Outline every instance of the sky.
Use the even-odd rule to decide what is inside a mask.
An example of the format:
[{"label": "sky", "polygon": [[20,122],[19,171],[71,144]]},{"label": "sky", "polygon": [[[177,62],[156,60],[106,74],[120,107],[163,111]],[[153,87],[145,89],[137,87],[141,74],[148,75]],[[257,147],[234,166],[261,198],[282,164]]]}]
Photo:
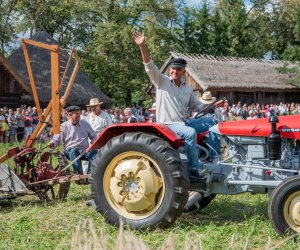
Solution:
[{"label": "sky", "polygon": [[[185,0],[186,3],[190,6],[198,6],[205,1],[203,0]],[[244,0],[245,4],[246,4],[247,8],[250,8],[251,4],[249,0]],[[212,3],[213,4],[219,0],[207,0],[208,3]]]}]

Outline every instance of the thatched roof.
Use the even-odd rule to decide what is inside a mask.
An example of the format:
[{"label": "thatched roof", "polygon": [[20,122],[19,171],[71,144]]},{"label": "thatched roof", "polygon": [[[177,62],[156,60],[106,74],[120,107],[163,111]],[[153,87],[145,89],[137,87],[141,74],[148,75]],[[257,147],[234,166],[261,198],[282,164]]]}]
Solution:
[{"label": "thatched roof", "polygon": [[281,67],[288,62],[273,60],[268,61],[250,58],[218,57],[206,55],[181,54],[179,53],[171,52],[171,55],[161,68],[164,73],[167,70],[169,61],[173,58],[184,58],[188,63],[186,70],[189,75],[199,84],[202,90],[209,90],[213,89],[217,90],[226,89],[235,89],[240,90],[244,89],[253,90],[257,89],[266,91],[271,90],[287,90],[300,89],[295,86],[288,83],[289,79],[289,74],[281,74],[275,69]]},{"label": "thatched roof", "polygon": [[[50,51],[45,49],[29,45],[27,45],[30,61],[40,102],[43,107],[48,104],[51,98],[51,68]],[[111,106],[111,99],[97,87],[95,85],[80,69],[79,71],[67,101],[67,105],[71,104],[73,105],[84,106],[89,103],[91,98],[99,98],[107,106]],[[30,88],[30,82],[24,56],[22,46],[16,50],[8,57],[8,61],[17,71],[23,78],[26,85]],[[46,32],[40,31],[35,34],[35,35],[29,39],[51,45],[59,45],[57,41]],[[61,69],[60,77],[62,77],[64,69],[67,63],[70,54],[60,46],[59,55]],[[69,69],[62,92],[63,93],[68,82],[75,64],[75,60],[73,60]]]},{"label": "thatched roof", "polygon": [[10,65],[8,61],[4,57],[0,55],[0,65],[2,65],[5,70],[11,75],[13,79],[17,81],[20,85],[28,94],[32,93],[30,88],[25,84],[22,78],[14,68],[12,65]]}]

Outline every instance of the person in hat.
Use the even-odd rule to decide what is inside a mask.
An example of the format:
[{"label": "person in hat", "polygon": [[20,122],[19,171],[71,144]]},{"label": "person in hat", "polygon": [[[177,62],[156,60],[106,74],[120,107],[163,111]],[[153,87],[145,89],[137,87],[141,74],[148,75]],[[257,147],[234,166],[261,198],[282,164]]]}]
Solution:
[{"label": "person in hat", "polygon": [[[89,146],[89,138],[92,144],[96,140],[97,136],[96,132],[92,128],[90,124],[86,121],[80,119],[80,107],[76,106],[70,106],[65,109],[68,115],[69,120],[61,124],[60,133],[53,136],[48,145],[51,148],[57,147],[60,143],[62,141],[64,145],[64,153],[67,158],[71,161],[75,160],[79,155],[86,151]],[[97,151],[95,150],[90,150],[89,152],[84,154],[83,157],[89,161],[88,168],[87,172],[89,173],[91,169],[91,163],[94,159],[96,155]],[[81,160],[76,160],[73,164],[74,173],[83,174],[83,172]]]},{"label": "person in hat", "polygon": [[208,105],[212,103],[216,100],[216,97],[212,97],[212,95],[210,91],[205,91],[199,99],[201,103],[206,104],[204,105]]},{"label": "person in hat", "polygon": [[189,166],[191,175],[201,178],[203,177],[201,173],[203,167],[201,162],[199,161],[196,143],[197,133],[205,131],[214,124],[214,123],[211,117],[204,117],[200,118],[195,121],[189,119],[191,112],[196,112],[201,110],[204,106],[197,98],[194,93],[192,87],[186,84],[184,78],[186,71],[187,61],[183,58],[173,58],[169,63],[169,76],[163,75],[154,63],[149,54],[145,44],[145,36],[141,33],[135,30],[132,35],[134,41],[138,46],[140,50],[145,68],[146,71],[156,89],[156,104],[157,108],[156,117],[157,122],[164,123],[185,140],[185,148],[189,162]]},{"label": "person in hat", "polygon": [[96,133],[99,134],[107,127],[113,124],[112,120],[109,114],[101,109],[101,104],[103,104],[103,102],[99,102],[98,98],[94,98],[90,99],[90,104],[86,106],[90,108],[92,112],[87,115],[85,119],[91,126]]},{"label": "person in hat", "polygon": [[153,106],[149,109],[150,113],[148,122],[150,122],[155,123],[156,121],[156,104],[155,102],[151,105]]},{"label": "person in hat", "polygon": [[[210,91],[205,91],[199,99],[200,102],[205,106],[207,106],[213,103],[216,99],[216,97],[213,97]],[[224,102],[223,100],[218,102],[214,105],[215,111],[214,109],[214,113],[215,117],[218,122],[222,122],[223,121],[221,113],[222,113],[220,109],[219,108],[224,106]]]}]

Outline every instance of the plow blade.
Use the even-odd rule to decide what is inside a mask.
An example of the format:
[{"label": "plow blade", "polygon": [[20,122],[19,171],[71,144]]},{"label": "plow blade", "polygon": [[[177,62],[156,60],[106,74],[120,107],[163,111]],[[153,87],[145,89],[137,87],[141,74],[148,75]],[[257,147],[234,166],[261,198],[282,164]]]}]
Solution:
[{"label": "plow blade", "polygon": [[27,194],[29,191],[26,187],[25,185],[16,175],[8,166],[7,164],[0,164],[0,199],[6,199],[13,198],[17,196]]}]

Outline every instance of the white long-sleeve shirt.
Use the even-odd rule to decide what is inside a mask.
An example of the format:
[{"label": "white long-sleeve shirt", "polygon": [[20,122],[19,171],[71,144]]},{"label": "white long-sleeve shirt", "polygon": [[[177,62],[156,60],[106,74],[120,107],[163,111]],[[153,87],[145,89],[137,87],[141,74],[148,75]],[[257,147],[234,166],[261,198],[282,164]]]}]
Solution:
[{"label": "white long-sleeve shirt", "polygon": [[98,115],[98,116],[92,113],[88,114],[85,119],[91,126],[96,133],[98,134],[102,132],[105,128],[113,124],[112,119],[108,113],[104,111],[101,111],[100,115]]},{"label": "white long-sleeve shirt", "polygon": [[182,123],[189,118],[192,112],[200,111],[204,106],[197,98],[194,93],[192,87],[188,86],[184,81],[178,88],[176,85],[169,77],[161,73],[157,67],[151,59],[149,63],[145,64],[145,69],[156,89],[156,102],[157,108],[156,110],[157,122],[162,123],[168,124],[177,123]]}]

